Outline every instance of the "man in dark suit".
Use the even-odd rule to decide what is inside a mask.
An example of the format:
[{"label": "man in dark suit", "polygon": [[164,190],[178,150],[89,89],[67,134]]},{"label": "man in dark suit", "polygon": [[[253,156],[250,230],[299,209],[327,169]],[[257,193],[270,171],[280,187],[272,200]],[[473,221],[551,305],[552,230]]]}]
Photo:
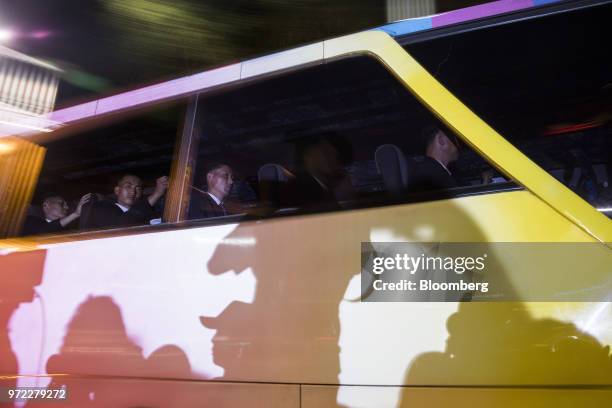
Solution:
[{"label": "man in dark suit", "polygon": [[442,129],[438,127],[427,127],[423,133],[426,144],[425,158],[416,164],[409,186],[409,190],[413,192],[440,190],[457,187],[457,182],[448,167],[450,163],[457,160],[459,156],[459,150],[458,141],[450,131]]},{"label": "man in dark suit", "polygon": [[164,176],[156,179],[156,187],[153,193],[145,199],[141,199],[142,193],[142,182],[139,177],[132,175],[124,175],[118,182],[114,189],[115,199],[95,201],[90,207],[86,209],[81,221],[81,228],[92,229],[141,225],[149,224],[150,220],[156,217],[153,207],[158,200],[164,195],[168,186],[168,177]]},{"label": "man in dark suit", "polygon": [[217,217],[229,215],[229,213],[224,205],[224,201],[230,193],[233,183],[233,171],[229,165],[222,163],[214,163],[209,166],[206,171],[206,180],[207,190],[205,191],[199,189],[193,188],[188,217],[190,219],[195,219]]},{"label": "man in dark suit", "polygon": [[296,156],[298,159],[295,186],[298,205],[304,210],[334,210],[340,208],[339,202],[353,198],[354,194],[353,187],[349,176],[344,169],[341,148],[350,149],[350,145],[344,146],[344,139],[337,135],[331,133],[327,133],[316,137],[310,137],[300,142],[297,148]]},{"label": "man in dark suit", "polygon": [[68,215],[68,204],[61,196],[53,195],[47,197],[43,200],[42,207],[43,217],[31,215],[27,217],[22,230],[22,235],[28,235],[47,234],[60,233],[64,232],[68,225],[80,217],[83,205],[90,200],[92,194],[86,194],[80,200],[74,212]]}]

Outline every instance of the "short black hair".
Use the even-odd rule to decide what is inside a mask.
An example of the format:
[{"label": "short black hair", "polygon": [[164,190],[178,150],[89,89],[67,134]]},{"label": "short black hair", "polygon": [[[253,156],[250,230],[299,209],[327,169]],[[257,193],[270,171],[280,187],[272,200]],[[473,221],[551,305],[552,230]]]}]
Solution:
[{"label": "short black hair", "polygon": [[223,166],[227,166],[231,169],[233,167],[226,162],[222,161],[212,161],[205,164],[203,174],[205,178],[208,173],[209,173],[218,169]]},{"label": "short black hair", "polygon": [[114,185],[115,187],[120,185],[124,178],[129,177],[135,177],[142,181],[142,178],[134,174],[128,173],[124,174],[122,174],[122,175],[116,178],[116,181]]},{"label": "short black hair", "polygon": [[434,139],[439,130],[438,126],[434,125],[429,125],[422,129],[421,134],[421,139],[426,148],[429,145]]},{"label": "short black hair", "polygon": [[423,128],[421,133],[421,137],[425,150],[434,139],[437,133],[440,132],[444,133],[452,142],[458,146],[458,140],[454,131],[453,131],[445,125],[441,123],[429,125]]},{"label": "short black hair", "polygon": [[228,162],[224,161],[210,161],[205,163],[202,167],[202,172],[198,175],[197,173],[194,179],[194,185],[199,185],[203,188],[207,188],[207,175],[211,172],[216,170],[223,166],[227,166],[234,171],[232,166]]}]

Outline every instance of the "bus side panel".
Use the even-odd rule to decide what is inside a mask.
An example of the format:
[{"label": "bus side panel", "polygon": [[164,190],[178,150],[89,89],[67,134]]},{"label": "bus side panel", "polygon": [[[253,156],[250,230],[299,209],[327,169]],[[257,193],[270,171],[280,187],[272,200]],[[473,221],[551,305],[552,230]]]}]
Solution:
[{"label": "bus side panel", "polygon": [[[11,347],[1,352],[15,355],[20,375],[53,373],[158,378],[324,384],[409,385],[509,385],[612,384],[608,347],[612,342],[609,320],[609,302],[576,303],[359,303],[360,242],[374,241],[443,242],[533,242],[540,241],[593,242],[591,237],[527,191],[518,191],[426,203],[190,229],[59,244],[48,248],[41,284],[37,286],[35,300],[22,303],[11,316],[7,329]],[[584,260],[583,271],[567,278],[566,284],[579,287],[589,280],[596,283],[601,276],[590,276],[591,265],[611,258],[609,250],[603,247],[597,258]],[[521,264],[500,257],[507,278],[521,300]],[[355,403],[339,394],[338,401],[346,406]],[[23,378],[18,379],[20,385],[30,384]],[[556,273],[546,271],[552,281]]]},{"label": "bus side panel", "polygon": [[[179,381],[151,379],[89,378],[72,378],[52,381],[49,388],[55,390],[60,383],[66,387],[66,394],[57,393],[54,398],[42,401],[30,401],[26,406],[43,407],[51,405],[66,408],[98,407],[102,408],[125,407],[210,408],[235,407],[274,408],[300,408],[300,394],[299,385],[263,384]],[[4,381],[0,380],[0,387],[9,385]],[[46,382],[51,381],[45,377]]]},{"label": "bus side panel", "polygon": [[423,408],[452,406],[459,408],[488,408],[492,407],[507,408],[525,407],[523,408],[548,407],[552,406],[562,408],[585,407],[600,407],[607,406],[612,397],[612,391],[608,389],[571,389],[557,388],[553,389],[490,388],[471,387],[467,388],[437,387],[429,388],[407,387],[323,386],[302,386],[301,395],[301,408],[330,408],[339,406],[336,400],[336,394],[350,396],[351,401],[357,401],[351,406],[355,408],[363,408],[388,407],[395,406],[405,408]]}]

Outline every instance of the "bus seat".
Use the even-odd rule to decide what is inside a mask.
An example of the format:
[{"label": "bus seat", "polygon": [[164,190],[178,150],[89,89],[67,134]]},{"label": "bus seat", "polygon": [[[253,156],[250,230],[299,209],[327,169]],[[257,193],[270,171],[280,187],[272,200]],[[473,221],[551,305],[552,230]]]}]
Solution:
[{"label": "bus seat", "polygon": [[598,164],[592,166],[598,183],[599,184],[605,187],[609,186],[609,178],[607,169],[606,164]]},{"label": "bus seat", "polygon": [[269,163],[260,167],[258,171],[258,181],[261,182],[267,181],[276,182],[287,182],[295,176],[283,167],[277,164]]},{"label": "bus seat", "polygon": [[407,159],[404,154],[396,145],[390,144],[385,144],[378,147],[375,152],[375,160],[378,171],[382,178],[387,191],[392,194],[400,194],[406,191],[408,185],[411,166],[412,162]]},{"label": "bus seat", "polygon": [[287,206],[291,206],[293,200],[290,185],[295,176],[285,168],[277,164],[269,163],[260,167],[257,173],[259,191],[260,205],[272,210]]},{"label": "bus seat", "polygon": [[110,200],[114,201],[116,197],[114,194],[110,195],[106,195],[98,193],[93,192],[92,191],[90,201],[83,205],[81,210],[81,214],[78,220],[79,224],[79,229],[83,230],[88,228],[90,216],[92,211],[93,205],[96,201]]}]

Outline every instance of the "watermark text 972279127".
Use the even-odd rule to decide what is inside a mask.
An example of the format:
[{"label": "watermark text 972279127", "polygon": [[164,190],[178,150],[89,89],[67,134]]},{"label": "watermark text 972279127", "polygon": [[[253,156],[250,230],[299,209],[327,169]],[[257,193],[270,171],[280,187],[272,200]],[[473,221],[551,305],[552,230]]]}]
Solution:
[{"label": "watermark text 972279127", "polygon": [[57,388],[49,389],[42,387],[0,387],[0,402],[25,402],[34,400],[38,402],[59,402],[66,401],[68,397],[68,392],[66,388]]}]

